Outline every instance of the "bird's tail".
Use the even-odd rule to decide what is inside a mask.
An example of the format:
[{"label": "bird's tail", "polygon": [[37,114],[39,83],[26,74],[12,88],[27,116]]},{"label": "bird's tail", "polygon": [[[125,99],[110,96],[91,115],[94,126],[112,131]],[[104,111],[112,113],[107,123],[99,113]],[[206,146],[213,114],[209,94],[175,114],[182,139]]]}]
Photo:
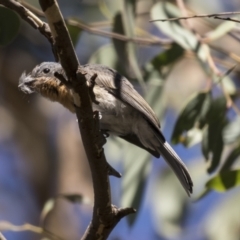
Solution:
[{"label": "bird's tail", "polygon": [[187,193],[189,197],[192,192],[193,184],[193,183],[190,175],[187,168],[180,158],[172,148],[167,141],[164,141],[164,143],[162,137],[160,140],[161,142],[159,147],[158,148],[160,153],[173,170],[181,183]]}]

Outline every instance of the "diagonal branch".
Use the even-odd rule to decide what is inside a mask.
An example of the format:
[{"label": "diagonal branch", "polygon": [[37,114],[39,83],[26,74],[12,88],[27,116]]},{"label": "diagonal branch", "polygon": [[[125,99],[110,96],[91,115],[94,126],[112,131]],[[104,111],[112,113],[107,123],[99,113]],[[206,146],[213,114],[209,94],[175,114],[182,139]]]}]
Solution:
[{"label": "diagonal branch", "polygon": [[102,146],[102,134],[99,130],[99,119],[98,114],[93,114],[91,99],[88,86],[87,86],[84,72],[82,72],[67,29],[61,13],[58,6],[57,2],[52,0],[39,0],[42,9],[49,23],[53,36],[55,49],[69,81],[71,82],[73,86],[76,109],[79,127],[82,137],[83,144],[87,155],[92,175],[94,192],[94,204],[92,220],[87,230],[82,239],[106,239],[119,220],[126,215],[134,212],[133,209],[124,212],[127,214],[118,214],[124,211],[122,209],[118,209],[111,204],[111,194],[108,174],[109,170]]},{"label": "diagonal branch", "polygon": [[56,59],[59,59],[61,63],[74,92],[74,101],[76,108],[76,112],[83,143],[89,163],[93,181],[94,197],[94,204],[92,220],[82,239],[84,240],[97,239],[106,239],[118,222],[125,216],[135,212],[133,208],[119,209],[111,204],[111,194],[108,174],[119,175],[114,169],[110,167],[105,158],[103,147],[103,136],[99,129],[99,119],[98,114],[93,114],[92,105],[89,87],[87,86],[84,72],[82,72],[67,29],[56,0],[39,0],[40,4],[49,24],[43,22],[28,9],[20,4],[19,2],[11,0],[0,0],[0,4],[1,4],[15,11],[26,21],[33,27],[39,30],[50,42],[56,55]]}]

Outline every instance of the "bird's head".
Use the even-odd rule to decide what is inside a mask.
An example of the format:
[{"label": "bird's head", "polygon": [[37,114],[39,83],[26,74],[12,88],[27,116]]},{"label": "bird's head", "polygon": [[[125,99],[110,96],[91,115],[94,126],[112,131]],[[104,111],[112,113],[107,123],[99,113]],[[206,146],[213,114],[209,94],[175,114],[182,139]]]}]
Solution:
[{"label": "bird's head", "polygon": [[24,72],[21,76],[19,80],[19,89],[25,93],[30,94],[34,92],[38,92],[43,96],[51,100],[52,101],[56,101],[60,103],[67,108],[72,112],[75,112],[75,108],[73,102],[72,91],[55,76],[56,73],[62,74],[66,78],[64,71],[59,63],[49,62],[44,62],[37,66],[29,73]]}]

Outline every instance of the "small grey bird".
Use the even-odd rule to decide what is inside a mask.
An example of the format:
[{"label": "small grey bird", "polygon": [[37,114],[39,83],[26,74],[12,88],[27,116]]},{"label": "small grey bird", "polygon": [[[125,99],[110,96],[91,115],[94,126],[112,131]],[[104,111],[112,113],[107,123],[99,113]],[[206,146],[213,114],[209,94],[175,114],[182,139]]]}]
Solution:
[{"label": "small grey bird", "polygon": [[[118,136],[133,144],[134,144],[146,150],[154,156],[159,158],[161,154],[173,170],[184,188],[188,195],[192,194],[193,183],[189,173],[185,165],[180,158],[165,139],[160,129],[160,123],[154,112],[148,104],[134,88],[130,82],[124,77],[114,70],[105,66],[88,64],[81,66],[81,70],[86,73],[86,78],[89,83],[95,74],[96,77],[93,91],[95,95],[96,103],[92,102],[93,111],[99,111],[101,116],[100,123],[101,130],[105,131]],[[23,73],[20,78],[19,83],[19,88],[24,92],[28,94],[35,92],[39,93],[52,101],[57,101],[72,112],[75,112],[75,109],[72,90],[55,76],[56,72],[66,77],[63,69],[59,63],[49,62],[44,62],[34,68],[29,74]]]}]

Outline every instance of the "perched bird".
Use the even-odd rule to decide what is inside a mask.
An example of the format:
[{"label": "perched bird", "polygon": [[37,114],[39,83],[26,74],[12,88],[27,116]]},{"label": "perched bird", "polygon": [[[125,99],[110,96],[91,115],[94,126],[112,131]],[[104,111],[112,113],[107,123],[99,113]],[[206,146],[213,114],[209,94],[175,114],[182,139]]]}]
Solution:
[{"label": "perched bird", "polygon": [[[148,104],[134,88],[130,82],[123,76],[114,70],[105,66],[89,64],[81,66],[82,71],[86,73],[85,76],[88,82],[91,81],[93,76],[96,75],[95,84],[93,90],[96,101],[92,103],[93,111],[99,111],[101,116],[100,123],[101,130],[118,136],[133,144],[134,144],[146,150],[154,156],[159,158],[161,154],[173,170],[184,188],[188,195],[192,194],[193,183],[189,173],[185,165],[180,158],[165,139],[160,129],[160,123],[154,112]],[[39,93],[52,101],[57,101],[72,112],[75,112],[74,102],[72,89],[57,78],[56,73],[62,74],[65,78],[66,76],[63,69],[59,63],[49,62],[44,62],[34,68],[29,74],[23,73],[20,78],[19,83],[19,88],[24,92],[28,94],[35,92]]]}]

